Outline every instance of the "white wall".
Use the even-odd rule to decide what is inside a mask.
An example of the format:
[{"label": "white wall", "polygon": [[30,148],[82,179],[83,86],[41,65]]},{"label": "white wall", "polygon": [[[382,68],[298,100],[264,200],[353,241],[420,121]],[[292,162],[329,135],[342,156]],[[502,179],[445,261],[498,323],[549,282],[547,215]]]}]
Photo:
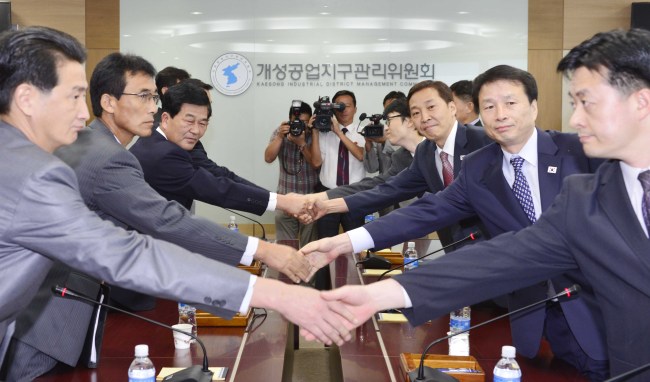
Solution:
[{"label": "white wall", "polygon": [[[460,79],[472,79],[481,72],[497,64],[508,64],[526,69],[527,51],[527,2],[516,0],[486,0],[478,2],[466,0],[440,0],[424,2],[420,0],[356,2],[332,1],[325,2],[284,0],[280,1],[244,0],[233,2],[202,0],[185,1],[165,0],[122,1],[121,6],[121,51],[138,54],[150,60],[158,70],[170,65],[186,69],[196,78],[209,82],[211,67],[216,58],[227,52],[235,52],[244,56],[252,63],[255,76],[258,64],[320,64],[435,63],[435,79],[451,84]],[[411,81],[397,81],[397,86],[378,86],[258,87],[255,79],[246,93],[236,96],[225,96],[213,90],[213,116],[203,142],[213,160],[261,186],[274,191],[277,185],[278,166],[264,162],[263,153],[272,130],[286,119],[291,100],[300,98],[311,105],[320,95],[332,95],[343,88],[354,91],[357,97],[358,115],[362,113],[380,113],[382,99],[390,90],[400,90],[407,94]],[[196,212],[226,224],[228,214],[221,209],[199,203]],[[273,215],[267,212],[261,220],[266,223],[273,223]]]}]

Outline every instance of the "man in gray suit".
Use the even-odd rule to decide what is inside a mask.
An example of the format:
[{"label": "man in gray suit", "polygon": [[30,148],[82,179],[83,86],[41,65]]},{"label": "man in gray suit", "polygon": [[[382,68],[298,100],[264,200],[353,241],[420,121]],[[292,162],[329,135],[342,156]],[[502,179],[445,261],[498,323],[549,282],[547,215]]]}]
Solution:
[{"label": "man in gray suit", "polygon": [[[71,145],[58,149],[55,154],[75,170],[85,204],[102,218],[126,229],[132,229],[175,244],[189,250],[234,266],[240,264],[249,265],[255,257],[297,281],[308,276],[309,266],[304,257],[291,247],[268,243],[253,237],[246,237],[207,220],[194,217],[181,205],[163,198],[145,182],[138,160],[124,147],[129,144],[134,136],[148,136],[152,133],[151,125],[156,106],[156,88],[154,82],[155,71],[150,63],[138,56],[113,53],[100,60],[90,79],[90,93],[95,119],[88,128],[79,132],[78,139]],[[32,304],[19,317],[13,341],[12,350],[21,354],[21,362],[12,363],[9,375],[21,375],[27,371],[32,376],[43,374],[51,369],[59,361],[73,366],[77,364],[92,315],[87,303],[54,298],[50,292],[51,285],[67,283],[71,275],[68,268],[61,264],[53,267]],[[207,111],[210,103],[205,91],[192,85],[197,102]],[[33,358],[41,359],[37,367],[22,371],[20,367]],[[58,322],[68,322],[66,326],[57,330],[59,334],[56,339],[42,334],[54,331]],[[120,297],[133,299],[133,293],[121,292]],[[153,299],[146,296],[137,301]],[[30,351],[42,353],[29,356]]]},{"label": "man in gray suit", "polygon": [[[316,291],[250,275],[246,272],[148,236],[126,231],[100,218],[86,207],[78,191],[77,179],[72,169],[51,154],[58,148],[74,142],[89,115],[84,96],[87,86],[84,64],[86,56],[83,47],[71,36],[45,27],[33,27],[0,35],[0,175],[0,206],[0,328],[0,361],[4,360],[4,351],[13,334],[16,317],[29,303],[55,261],[59,261],[99,279],[160,297],[186,301],[214,314],[229,317],[252,306],[276,309],[300,327],[314,329],[325,343],[341,343],[350,336],[342,316],[331,311],[316,295]],[[47,335],[58,336],[57,331]]]},{"label": "man in gray suit", "polygon": [[[357,192],[371,189],[376,186],[384,183],[391,177],[399,173],[411,164],[416,148],[425,138],[419,134],[415,125],[411,119],[408,104],[405,98],[395,100],[384,109],[384,114],[386,118],[385,135],[390,143],[395,146],[401,146],[392,155],[392,160],[390,168],[385,173],[372,177],[367,177],[359,181],[352,184],[340,186],[326,191],[314,194],[308,196],[308,205],[318,200],[322,201],[352,195]],[[306,215],[305,218],[310,219]]]}]

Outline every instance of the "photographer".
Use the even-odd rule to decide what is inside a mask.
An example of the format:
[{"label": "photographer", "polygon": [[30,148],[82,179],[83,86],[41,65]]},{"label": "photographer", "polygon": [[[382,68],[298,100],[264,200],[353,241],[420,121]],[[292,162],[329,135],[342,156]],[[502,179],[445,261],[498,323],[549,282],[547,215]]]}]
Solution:
[{"label": "photographer", "polygon": [[[365,170],[363,165],[364,147],[365,141],[362,135],[357,132],[354,123],[356,111],[356,98],[353,92],[346,90],[340,90],[334,96],[331,101],[336,104],[345,104],[344,108],[333,108],[334,116],[331,120],[331,131],[326,132],[319,130],[318,134],[314,134],[319,143],[320,155],[322,162],[320,174],[321,188],[317,191],[323,191],[343,185],[357,182],[365,177]],[[339,233],[339,223],[345,231],[361,226],[364,221],[363,217],[354,219],[348,214],[331,214],[318,221],[318,232],[319,238],[334,236]]]},{"label": "photographer", "polygon": [[[279,156],[280,170],[277,192],[283,194],[292,192],[300,194],[309,194],[314,192],[318,183],[319,169],[321,164],[320,151],[313,155],[314,146],[318,147],[318,142],[314,143],[311,125],[308,124],[312,114],[312,109],[307,103],[300,101],[294,101],[289,111],[289,121],[282,122],[280,126],[273,131],[270,141],[265,151],[264,156],[266,162],[271,163]],[[317,235],[314,223],[304,225],[295,218],[280,211],[275,211],[276,240],[288,240],[298,238],[301,246],[316,239]]]}]

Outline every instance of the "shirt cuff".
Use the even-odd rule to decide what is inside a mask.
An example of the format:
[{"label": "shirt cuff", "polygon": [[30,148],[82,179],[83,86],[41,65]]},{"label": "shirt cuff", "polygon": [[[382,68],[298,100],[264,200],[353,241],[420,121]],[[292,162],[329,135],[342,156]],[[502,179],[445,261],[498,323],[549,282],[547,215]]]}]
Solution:
[{"label": "shirt cuff", "polygon": [[269,195],[269,201],[266,210],[269,211],[274,211],[276,210],[277,202],[277,193],[273,192],[270,192]]},{"label": "shirt cuff", "polygon": [[362,227],[360,227],[347,232],[353,249],[353,253],[359,253],[364,250],[374,247],[374,240],[366,229]]},{"label": "shirt cuff", "polygon": [[259,239],[255,237],[249,236],[245,251],[244,252],[240,261],[240,264],[247,266],[249,266],[253,263],[254,256],[257,251],[259,244]]},{"label": "shirt cuff", "polygon": [[404,299],[404,304],[403,308],[412,308],[412,302],[407,292],[404,287],[400,285],[401,288],[403,293]]},{"label": "shirt cuff", "polygon": [[248,288],[240,306],[239,313],[242,315],[246,315],[249,309],[253,291],[253,288],[256,282],[257,278],[257,276],[253,275],[250,276]]}]

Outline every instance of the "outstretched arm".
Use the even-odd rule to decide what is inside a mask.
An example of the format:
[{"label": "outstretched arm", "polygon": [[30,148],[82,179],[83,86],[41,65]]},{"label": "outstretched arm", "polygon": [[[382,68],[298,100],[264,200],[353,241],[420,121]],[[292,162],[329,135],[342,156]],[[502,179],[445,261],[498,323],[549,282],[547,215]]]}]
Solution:
[{"label": "outstretched arm", "polygon": [[312,267],[312,272],[313,272],[332,262],[337,257],[342,254],[352,253],[353,249],[349,236],[345,233],[332,237],[323,239],[309,243],[299,250],[306,256]]},{"label": "outstretched arm", "polygon": [[260,240],[257,251],[254,257],[266,264],[271,268],[283,273],[293,281],[297,283],[301,280],[308,281],[311,275],[312,271],[310,263],[303,255],[294,249],[288,246],[270,243]]}]

